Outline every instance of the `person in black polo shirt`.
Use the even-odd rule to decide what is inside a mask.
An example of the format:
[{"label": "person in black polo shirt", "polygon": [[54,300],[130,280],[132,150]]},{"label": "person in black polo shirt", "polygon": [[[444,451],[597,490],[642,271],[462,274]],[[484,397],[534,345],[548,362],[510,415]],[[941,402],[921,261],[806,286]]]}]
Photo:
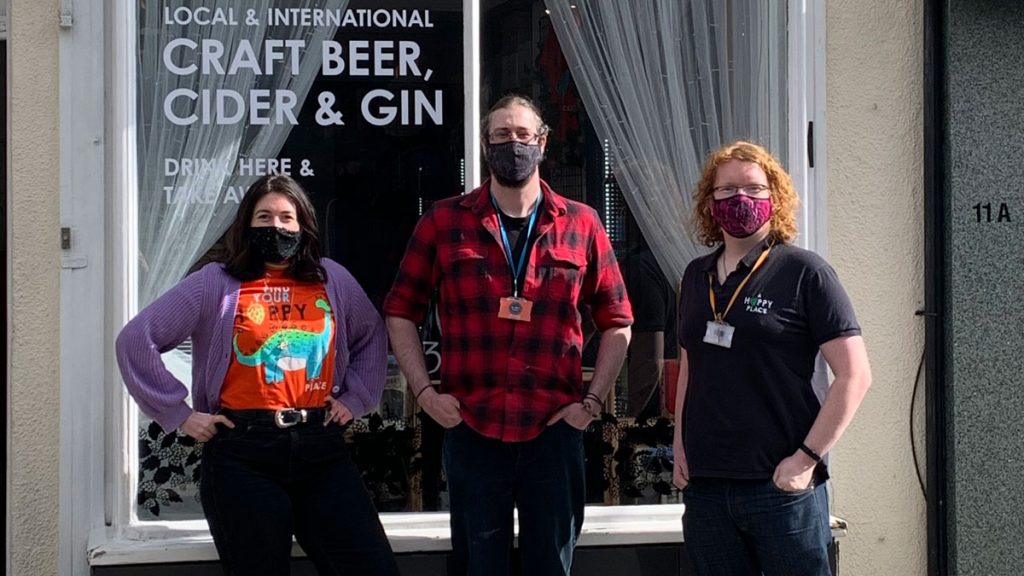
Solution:
[{"label": "person in black polo shirt", "polygon": [[[830,574],[827,551],[830,535],[826,484],[828,472],[822,459],[848,426],[871,383],[870,366],[853,308],[834,271],[820,256],[789,244],[796,235],[797,198],[789,175],[765,149],[747,142],[736,142],[711,153],[694,194],[694,216],[700,241],[718,249],[689,263],[682,279],[678,319],[680,358],[674,445],[674,483],[684,491],[684,542],[697,574],[814,576]],[[816,355],[820,351],[836,376],[822,403],[811,388]]]},{"label": "person in black polo shirt", "polygon": [[665,276],[632,214],[627,214],[626,232],[629,248],[620,265],[629,298],[633,307],[634,321],[627,365],[627,379],[628,391],[626,407],[626,415],[638,421],[660,417],[663,412],[664,403],[660,393],[665,361],[677,358],[677,347],[675,325],[677,320],[676,305],[677,294],[675,288]]}]

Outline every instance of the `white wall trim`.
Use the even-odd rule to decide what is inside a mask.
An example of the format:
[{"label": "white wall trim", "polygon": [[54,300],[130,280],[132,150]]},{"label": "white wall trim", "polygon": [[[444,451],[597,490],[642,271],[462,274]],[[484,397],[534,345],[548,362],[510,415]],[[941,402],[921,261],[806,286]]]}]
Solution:
[{"label": "white wall trim", "polygon": [[[6,322],[6,332],[2,335],[7,343],[5,361],[6,370],[5,387],[5,501],[13,502],[11,475],[13,450],[11,428],[12,405],[10,376],[11,356],[10,346],[12,330],[9,320],[11,316],[10,295],[12,291],[12,273],[9,252],[11,244],[11,226],[5,221],[5,244],[9,253],[5,257],[5,292],[8,296],[4,302]],[[5,139],[8,144],[4,160],[6,166],[11,166],[10,137],[10,64],[10,54],[8,46],[7,56],[4,62],[0,63],[4,68],[8,86],[3,97],[7,121],[2,128],[5,133]],[[8,552],[5,556],[5,574],[12,574],[11,552],[13,543],[11,530],[12,508],[9,504],[5,509],[5,548]],[[9,0],[0,0],[0,41],[6,42],[8,37],[8,28]],[[10,170],[5,170],[5,185],[7,192],[4,199],[4,213],[9,220],[11,212],[10,190],[12,189]]]},{"label": "white wall trim", "polygon": [[465,174],[464,193],[471,192],[480,182],[481,174],[479,132],[479,122],[481,117],[480,96],[480,67],[481,57],[480,30],[481,8],[479,0],[463,0],[463,18],[464,26],[463,37],[464,47],[463,52],[464,70],[463,79],[465,108],[464,113],[464,132],[465,136],[464,151]]},{"label": "white wall trim", "polygon": [[813,224],[815,239],[815,251],[828,258],[828,211],[827,166],[826,77],[826,2],[822,0],[814,0],[812,4],[813,42],[810,48],[810,56],[813,60],[813,81],[808,85],[813,91],[813,115],[815,126],[814,152],[816,161],[815,167],[812,171],[814,196]]},{"label": "white wall trim", "polygon": [[[801,202],[800,212],[798,216],[799,245],[825,255],[827,251],[827,228],[825,204],[826,194],[825,184],[824,59],[824,0],[790,0],[789,7],[789,170]],[[808,124],[814,122],[814,168],[809,167]]]},{"label": "white wall trim", "polygon": [[[97,79],[104,78],[104,6],[100,3],[81,13],[74,27],[61,27],[59,36],[60,86],[60,226],[71,230],[71,248],[61,250],[60,291],[60,414],[59,485],[60,515],[58,566],[61,575],[89,576],[86,552],[90,533],[103,520],[103,455],[105,451],[102,419],[105,391],[107,355],[102,338],[95,337],[105,329],[104,305],[105,271],[105,85]],[[70,10],[71,0],[65,0],[61,6]]]},{"label": "white wall trim", "polygon": [[[147,523],[123,534],[122,538],[105,542],[90,548],[89,561],[91,566],[110,566],[136,564],[218,561],[217,555],[204,520],[186,522]],[[588,507],[578,548],[659,544],[679,544],[683,542],[681,518],[684,507],[680,504],[668,505],[644,505],[624,507]],[[445,552],[451,551],[448,513],[437,512],[381,514],[381,519],[395,554]],[[833,538],[844,537],[847,533],[846,521],[832,516],[831,522]],[[303,557],[302,549],[293,543],[292,557]],[[517,521],[514,529],[518,533]]]},{"label": "white wall trim", "polygon": [[[123,533],[119,540],[107,542],[90,549],[89,560],[92,566],[104,566],[145,563],[167,563],[218,560],[204,520],[184,522],[153,522],[141,524]],[[682,504],[624,507],[587,507],[587,516],[579,543],[580,547],[668,543],[682,543]],[[443,512],[423,512],[419,513],[381,513],[381,519],[395,554],[451,551],[449,515]],[[301,549],[293,543],[293,557],[303,556]]]},{"label": "white wall trim", "polygon": [[[107,232],[109,245],[107,255],[109,264],[107,299],[106,358],[114,359],[114,338],[124,324],[137,309],[137,269],[138,265],[137,210],[136,72],[135,67],[136,37],[137,33],[135,3],[128,0],[113,0],[109,49],[110,71],[107,80],[110,102],[108,123],[110,163],[108,167],[110,191]],[[106,386],[105,427],[107,453],[104,460],[106,493],[104,514],[105,524],[113,527],[115,533],[135,520],[135,490],[137,440],[133,432],[136,428],[136,410],[123,385],[115,363],[110,360],[105,377]]]}]

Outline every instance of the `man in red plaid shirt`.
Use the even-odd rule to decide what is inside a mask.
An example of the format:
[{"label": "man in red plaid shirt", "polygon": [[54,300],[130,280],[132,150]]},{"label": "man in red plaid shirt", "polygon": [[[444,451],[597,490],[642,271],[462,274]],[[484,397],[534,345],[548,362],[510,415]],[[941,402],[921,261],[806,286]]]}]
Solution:
[{"label": "man in red plaid shirt", "polygon": [[[520,96],[507,96],[496,103],[482,121],[481,142],[492,177],[470,194],[439,201],[420,219],[384,306],[393,351],[422,409],[446,429],[443,456],[448,483],[455,575],[507,575],[513,531],[513,508],[519,509],[519,545],[524,574],[569,576],[574,546],[582,526],[585,496],[582,431],[600,415],[624,359],[629,340],[632,312],[611,244],[594,209],[559,196],[538,176],[548,130],[531,100]],[[416,327],[423,319],[436,287],[442,332],[441,387],[431,385]],[[590,385],[584,385],[581,369],[583,338],[580,309],[588,309],[601,334],[595,370]]]}]

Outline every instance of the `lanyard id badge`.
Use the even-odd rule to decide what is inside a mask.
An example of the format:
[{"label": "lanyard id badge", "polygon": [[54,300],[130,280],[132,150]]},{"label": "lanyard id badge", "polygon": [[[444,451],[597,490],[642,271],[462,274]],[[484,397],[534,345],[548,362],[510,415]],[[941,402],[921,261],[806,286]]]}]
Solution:
[{"label": "lanyard id badge", "polygon": [[723,312],[718,314],[713,286],[713,275],[708,273],[709,297],[710,305],[714,320],[708,321],[703,342],[726,348],[731,348],[735,327],[726,323],[724,319],[751,277],[764,262],[774,245],[773,242],[759,257],[747,275],[737,287]]},{"label": "lanyard id badge", "polygon": [[508,236],[500,215],[496,200],[492,195],[491,199],[498,217],[498,223],[502,238],[504,251],[508,262],[512,279],[512,297],[502,297],[499,302],[498,318],[530,323],[533,303],[518,296],[518,278],[525,270],[527,248],[537,217],[540,201],[539,195],[531,212],[525,236],[525,244],[521,252],[517,263],[513,261],[512,247],[509,242]]},{"label": "lanyard id badge", "polygon": [[502,297],[500,301],[498,316],[500,318],[526,322],[530,322],[533,302],[521,298],[507,297]]},{"label": "lanyard id badge", "polygon": [[735,328],[725,322],[713,321],[708,321],[705,336],[704,334],[703,342],[726,348],[731,348],[732,340]]}]

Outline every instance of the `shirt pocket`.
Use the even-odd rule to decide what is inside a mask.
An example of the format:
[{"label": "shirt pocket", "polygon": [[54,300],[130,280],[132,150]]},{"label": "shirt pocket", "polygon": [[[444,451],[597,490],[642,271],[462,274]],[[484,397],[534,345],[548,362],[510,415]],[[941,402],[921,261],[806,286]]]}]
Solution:
[{"label": "shirt pocket", "polygon": [[549,299],[559,302],[566,302],[574,304],[578,301],[587,266],[586,254],[578,251],[565,248],[552,248],[538,254],[538,272],[542,285],[540,293],[546,294]]},{"label": "shirt pocket", "polygon": [[448,247],[440,252],[440,261],[444,277],[442,291],[443,295],[448,297],[449,302],[460,302],[464,305],[471,304],[473,300],[484,298],[491,294],[492,285],[496,281],[490,268],[488,247],[478,245]]}]

